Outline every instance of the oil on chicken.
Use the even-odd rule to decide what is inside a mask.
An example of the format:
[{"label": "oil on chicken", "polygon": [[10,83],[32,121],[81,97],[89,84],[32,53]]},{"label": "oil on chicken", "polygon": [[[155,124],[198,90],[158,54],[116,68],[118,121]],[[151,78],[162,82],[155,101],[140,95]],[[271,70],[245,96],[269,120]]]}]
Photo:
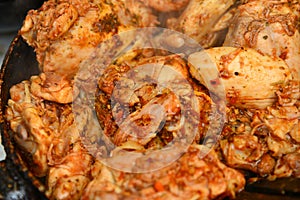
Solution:
[{"label": "oil on chicken", "polygon": [[[234,198],[246,185],[245,172],[250,171],[257,176],[272,180],[281,177],[300,177],[300,133],[299,129],[300,109],[299,73],[300,51],[300,2],[296,0],[244,0],[240,1],[230,0],[185,0],[181,1],[131,0],[48,0],[37,10],[29,11],[19,32],[25,41],[34,48],[41,73],[13,86],[10,90],[10,96],[5,114],[6,121],[10,124],[14,139],[29,170],[36,176],[45,178],[45,186],[43,191],[49,199],[211,199]],[[80,110],[81,123],[77,124],[72,102],[79,98],[80,94],[74,82],[80,68],[98,46],[114,36],[127,31],[145,27],[161,27],[183,33],[204,47],[187,55],[152,49],[139,50],[131,52],[109,64],[100,77],[94,80],[97,87],[94,104]],[[189,122],[197,132],[186,151],[176,160],[169,165],[147,173],[132,173],[113,168],[102,163],[91,151],[109,156],[109,151],[120,148],[130,151],[144,152],[161,149],[171,144],[173,140],[190,134],[190,128],[183,122]],[[148,84],[140,84],[132,79],[127,74],[139,74],[140,66],[160,66],[160,77],[167,83],[174,83],[176,90],[188,82],[192,94],[183,89],[181,94],[186,93],[184,100],[192,103],[192,111],[186,118],[182,108],[182,99],[168,88],[160,88],[155,81],[148,80]],[[217,139],[212,149],[203,144],[203,139],[207,136],[209,127],[217,127],[224,118],[224,125],[221,130],[214,128]],[[212,84],[222,84],[225,92],[225,109],[216,102],[220,94],[210,91],[206,79]],[[111,47],[116,54],[127,48],[134,38],[134,34],[129,37],[119,38]],[[219,82],[203,72],[207,55],[219,74]],[[104,133],[94,133],[94,126],[87,114],[95,114]],[[169,44],[176,48],[182,47],[184,40],[173,38]],[[87,65],[85,76],[91,76],[93,72],[92,65]],[[103,136],[107,136],[114,146],[94,145],[106,143]],[[85,137],[82,131],[93,133],[93,137]],[[214,108],[219,111],[215,116],[210,115]],[[143,165],[144,160],[138,161],[132,165]],[[120,88],[124,93],[114,93]],[[201,156],[201,151],[207,153]],[[177,77],[183,77],[184,81]]]}]

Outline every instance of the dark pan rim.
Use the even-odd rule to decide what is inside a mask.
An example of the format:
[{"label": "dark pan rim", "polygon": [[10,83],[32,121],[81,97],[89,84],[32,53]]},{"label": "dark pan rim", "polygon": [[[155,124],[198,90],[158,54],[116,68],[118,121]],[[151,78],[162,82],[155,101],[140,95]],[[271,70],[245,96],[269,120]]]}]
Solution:
[{"label": "dark pan rim", "polygon": [[[0,124],[2,143],[5,149],[7,155],[6,160],[1,163],[2,171],[1,184],[3,188],[1,192],[9,199],[9,195],[13,195],[12,191],[13,192],[21,192],[20,194],[27,198],[34,199],[46,199],[44,195],[45,187],[42,179],[39,179],[34,176],[26,166],[21,157],[22,157],[19,150],[15,148],[14,142],[12,138],[12,133],[7,122],[4,117],[6,108],[7,102],[9,98],[9,88],[13,85],[20,81],[20,76],[22,76],[23,70],[28,72],[23,75],[26,76],[31,72],[25,69],[24,69],[16,76],[10,71],[14,70],[13,67],[16,62],[21,62],[21,60],[17,60],[18,58],[22,58],[22,52],[18,51],[18,48],[22,49],[27,46],[27,50],[29,47],[23,40],[21,36],[17,34],[12,41],[5,55],[0,72],[0,103],[1,107],[0,114]],[[29,59],[34,54],[33,50],[28,56]],[[14,80],[11,82],[7,82],[7,80]],[[33,70],[37,72],[37,69]]]}]

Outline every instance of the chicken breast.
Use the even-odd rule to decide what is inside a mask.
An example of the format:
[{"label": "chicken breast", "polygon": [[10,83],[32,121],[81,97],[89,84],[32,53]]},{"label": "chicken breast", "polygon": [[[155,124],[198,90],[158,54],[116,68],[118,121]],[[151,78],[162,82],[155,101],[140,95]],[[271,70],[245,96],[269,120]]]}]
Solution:
[{"label": "chicken breast", "polygon": [[[275,92],[280,90],[279,89],[280,84],[286,83],[288,81],[293,79],[289,68],[282,59],[263,55],[255,50],[247,48],[221,47],[217,47],[189,55],[190,69],[191,74],[203,84],[208,86],[208,80],[210,85],[214,85],[223,84],[228,103],[235,106],[245,108],[265,108],[273,104],[276,100],[276,96]],[[210,77],[211,75],[208,73],[211,69],[217,68],[221,82],[215,81],[218,75]]]},{"label": "chicken breast", "polygon": [[299,1],[295,0],[281,0],[269,1],[265,0],[261,1],[251,0],[253,1],[248,1],[244,4],[239,6],[235,14],[224,43],[223,46],[244,47],[248,47],[253,48],[264,54],[274,57],[279,57],[283,59],[290,68],[293,75],[298,81],[300,77],[299,62],[300,64],[300,45],[299,22],[300,16]]}]

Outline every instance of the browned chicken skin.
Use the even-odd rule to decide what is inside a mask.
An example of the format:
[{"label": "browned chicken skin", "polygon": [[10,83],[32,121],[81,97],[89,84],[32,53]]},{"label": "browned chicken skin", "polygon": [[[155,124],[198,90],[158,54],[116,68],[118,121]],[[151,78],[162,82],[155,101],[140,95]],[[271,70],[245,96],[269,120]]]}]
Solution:
[{"label": "browned chicken skin", "polygon": [[201,151],[205,150],[205,146],[195,145],[191,145],[187,153],[178,160],[170,165],[158,171],[147,173],[126,173],[109,168],[99,163],[95,163],[93,171],[94,177],[93,181],[90,182],[85,191],[82,198],[83,200],[100,198],[106,200],[113,199],[186,199],[213,199],[217,197],[222,197],[227,196],[234,197],[234,191],[238,191],[244,186],[245,182],[242,174],[235,170],[227,167],[219,161],[216,153],[212,150],[203,158],[199,157]]},{"label": "browned chicken skin", "polygon": [[[260,110],[247,110],[230,107],[228,111],[228,120],[222,132],[223,138],[220,142],[220,146],[227,164],[230,166],[243,169],[250,170],[263,176],[267,176],[271,179],[278,177],[285,177],[294,176],[299,177],[299,167],[298,162],[300,145],[299,140],[299,119],[300,115],[299,110],[299,105],[294,103],[284,104],[280,103],[266,109]],[[285,94],[278,93],[278,98],[292,99],[295,97],[299,99],[299,90],[294,90],[297,85],[295,81],[282,86]]]},{"label": "browned chicken skin", "polygon": [[207,48],[216,45],[216,44],[224,34],[222,31],[228,27],[233,14],[230,10],[230,7],[234,5],[235,0],[213,0],[209,1],[201,0],[191,0],[183,12],[178,19],[169,19],[169,25],[166,27],[176,30],[185,34],[197,41],[202,47]]},{"label": "browned chicken skin", "polygon": [[270,1],[264,0],[260,1],[252,0],[244,4],[239,6],[235,14],[224,43],[224,46],[245,47],[249,47],[255,49],[264,54],[282,58],[290,68],[295,78],[299,80],[300,74],[299,70],[300,56],[300,44],[299,21],[300,17],[299,2],[298,0],[278,0]]},{"label": "browned chicken skin", "polygon": [[[164,57],[160,56],[141,59],[135,66],[121,65],[122,66],[115,65],[109,66],[104,73],[105,75],[99,79],[98,86],[100,90],[99,96],[96,97],[96,109],[98,117],[105,130],[105,133],[113,138],[114,144],[119,145],[129,140],[134,141],[144,146],[149,146],[155,148],[156,145],[161,146],[157,143],[168,144],[178,133],[175,133],[182,128],[182,122],[179,120],[181,116],[180,103],[176,92],[169,89],[160,88],[159,84],[163,85],[170,84],[185,84],[186,79],[189,79],[187,67],[184,61],[180,56],[173,55]],[[157,77],[152,77],[154,80],[143,86],[138,87],[138,83],[134,83],[135,79],[137,82],[138,76],[144,77],[144,73],[138,72],[148,69],[143,67],[143,63],[153,64],[145,74],[156,73],[154,68],[157,68]],[[116,105],[110,104],[115,86],[119,80],[124,85],[116,89],[120,91],[120,94],[115,94],[114,98],[119,102]],[[165,120],[165,128],[161,130],[162,132],[160,139],[154,139],[158,133],[154,127],[159,129],[160,125],[155,122],[161,123]],[[123,116],[126,112],[122,106],[129,103],[129,109],[135,110],[124,120]],[[138,71],[136,74],[125,78],[124,75],[130,73],[129,69]],[[147,122],[146,115],[153,113],[153,116],[149,115],[149,123],[155,123],[150,126],[142,124]],[[177,72],[173,74],[173,77],[167,78],[172,69]],[[128,103],[127,99],[132,94]],[[151,133],[147,136],[142,134]],[[156,83],[155,78],[160,81]],[[163,81],[164,77],[168,81]],[[172,68],[164,67],[166,65]],[[194,125],[197,126],[197,120]],[[134,86],[131,89],[130,85]],[[115,116],[112,115],[115,111]],[[119,123],[119,128],[116,127]]]},{"label": "browned chicken skin", "polygon": [[[299,1],[280,0],[268,1],[247,0],[243,1],[225,0],[185,0],[181,1],[171,0],[156,1],[146,0],[49,0],[38,10],[33,10],[28,13],[20,33],[27,43],[34,48],[42,73],[11,87],[6,116],[18,146],[25,154],[25,160],[35,176],[46,177],[45,195],[51,199],[194,199],[233,198],[245,185],[245,178],[239,170],[253,171],[257,176],[272,179],[279,177],[300,177],[299,86],[298,76],[299,50]],[[130,52],[110,62],[102,72],[100,77],[96,77],[99,58],[96,53],[107,53],[113,57],[128,47],[136,34],[130,34],[120,37],[101,49],[101,44],[114,36],[139,27],[159,26],[160,25],[181,32],[197,41],[206,50],[179,54],[160,50],[146,49]],[[167,155],[158,153],[151,157],[147,154],[174,144],[188,144],[185,150],[180,149],[180,156],[162,167],[157,168],[157,159],[168,160],[178,152],[170,150]],[[164,41],[153,39],[150,43],[162,43],[176,50],[191,45],[179,35],[163,32]],[[205,80],[223,86],[225,98],[210,88]],[[81,104],[85,97],[80,89],[96,92],[87,102],[92,104]],[[202,72],[214,66],[219,79],[210,80],[210,75]],[[147,156],[132,161],[127,152],[137,152]],[[97,91],[92,91],[89,82],[95,82]],[[202,144],[210,136],[211,146]],[[227,107],[219,104],[227,99]],[[223,47],[214,47],[225,40]],[[146,166],[149,171],[137,171]],[[210,58],[210,67],[204,58]],[[83,88],[77,88],[78,80]],[[116,161],[118,167],[109,164]]]},{"label": "browned chicken skin", "polygon": [[[101,1],[103,0],[91,1],[88,0],[80,1],[75,0],[69,1],[62,0],[58,1],[51,0],[44,3],[42,7],[38,10],[30,10],[20,31],[20,33],[30,46],[34,47],[41,70],[47,75],[53,73],[57,76],[68,81],[72,80],[79,68],[80,63],[89,58],[99,44],[116,34],[137,27],[152,26],[156,24],[156,18],[152,14],[150,9],[146,8],[142,2],[132,0],[128,1],[115,0],[111,1]],[[56,85],[55,80],[48,78],[48,85]],[[61,98],[55,100],[60,103],[67,103],[65,102],[60,102]],[[41,91],[46,86],[41,85]],[[52,97],[46,100],[54,100]]]}]

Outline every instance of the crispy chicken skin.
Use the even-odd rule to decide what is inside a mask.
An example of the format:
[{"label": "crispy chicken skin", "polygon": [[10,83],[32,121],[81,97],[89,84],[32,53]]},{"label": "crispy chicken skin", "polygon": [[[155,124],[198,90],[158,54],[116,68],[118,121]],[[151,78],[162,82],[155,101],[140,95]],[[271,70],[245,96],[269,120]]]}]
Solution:
[{"label": "crispy chicken skin", "polygon": [[275,57],[279,57],[283,59],[291,69],[293,76],[299,80],[300,74],[299,70],[300,56],[300,45],[299,20],[300,18],[299,1],[295,0],[277,0],[269,1],[265,0],[259,1],[251,0],[238,7],[228,31],[224,44],[224,46],[245,47],[253,48],[264,54],[265,54]]}]

